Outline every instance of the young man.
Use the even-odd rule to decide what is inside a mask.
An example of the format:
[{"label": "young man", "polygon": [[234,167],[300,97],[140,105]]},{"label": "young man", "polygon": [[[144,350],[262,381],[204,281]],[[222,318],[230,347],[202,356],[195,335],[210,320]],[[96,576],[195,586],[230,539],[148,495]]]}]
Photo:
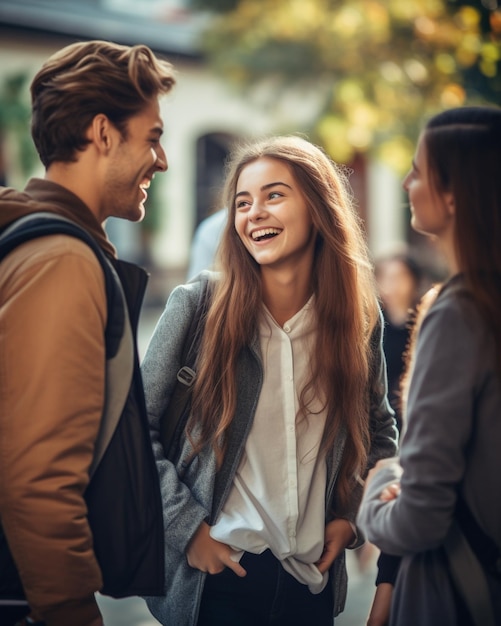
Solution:
[{"label": "young man", "polygon": [[[20,244],[0,264],[0,521],[4,536],[0,546],[0,568],[9,561],[15,564],[29,607],[19,609],[18,618],[29,613],[23,623],[39,622],[51,626],[101,626],[103,622],[93,594],[108,584],[121,597],[162,589],[163,532],[158,481],[145,421],[144,402],[136,349],[128,398],[114,435],[127,453],[124,465],[114,464],[112,473],[99,467],[90,480],[90,470],[107,402],[105,328],[108,320],[107,299],[103,270],[97,256],[85,242],[67,235],[57,233]],[[175,80],[172,65],[155,57],[146,45],[128,47],[100,41],[72,44],[49,58],[31,84],[33,116],[32,136],[46,171],[44,179],[31,179],[23,192],[2,188],[0,192],[0,229],[23,216],[42,211],[64,216],[85,229],[110,259],[122,283],[131,325],[136,326],[147,276],[142,269],[118,261],[101,223],[111,216],[137,221],[143,218],[148,186],[156,173],[167,171],[167,159],[160,142],[163,127],[158,98],[171,90]],[[88,503],[95,485],[105,485],[110,495],[124,485],[132,486],[123,498],[132,513],[145,511],[144,545],[133,545],[140,556],[130,580],[106,580],[107,562],[98,561],[92,516],[97,516]],[[4,581],[0,571],[0,624],[7,626],[15,622],[13,603],[8,601],[13,580]],[[117,510],[116,534],[119,538],[129,522],[127,511]],[[126,562],[130,555],[118,554]]]}]

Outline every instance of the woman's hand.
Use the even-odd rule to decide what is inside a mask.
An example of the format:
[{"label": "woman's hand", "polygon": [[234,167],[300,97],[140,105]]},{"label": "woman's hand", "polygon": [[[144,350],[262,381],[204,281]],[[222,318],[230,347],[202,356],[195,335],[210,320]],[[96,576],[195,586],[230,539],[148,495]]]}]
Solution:
[{"label": "woman's hand", "polygon": [[390,613],[393,590],[393,586],[389,583],[380,583],[376,588],[374,599],[370,611],[367,622],[367,626],[386,626],[389,622]]},{"label": "woman's hand", "polygon": [[210,536],[210,527],[206,522],[202,522],[189,544],[186,551],[188,563],[191,567],[210,574],[218,574],[228,567],[234,571],[236,575],[242,577],[246,575],[246,570],[239,563],[232,560],[231,556],[233,552],[231,548],[227,545],[217,541]]},{"label": "woman's hand", "polygon": [[325,530],[325,534],[324,549],[322,555],[316,565],[319,570],[323,575],[331,566],[339,554],[349,545],[355,540],[355,534],[351,525],[347,520],[339,518],[328,523]]},{"label": "woman's hand", "polygon": [[383,501],[388,502],[397,498],[401,490],[400,483],[392,483],[384,488],[380,495],[380,500]]}]

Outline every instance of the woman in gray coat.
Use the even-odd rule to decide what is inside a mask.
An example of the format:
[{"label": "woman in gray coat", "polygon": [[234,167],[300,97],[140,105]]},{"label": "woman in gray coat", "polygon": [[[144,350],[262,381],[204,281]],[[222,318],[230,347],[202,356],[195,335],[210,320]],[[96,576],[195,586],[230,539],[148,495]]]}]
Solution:
[{"label": "woman in gray coat", "polygon": [[[437,239],[448,261],[451,277],[441,288],[420,328],[407,401],[407,430],[401,447],[400,464],[386,460],[371,471],[358,520],[371,541],[387,553],[403,556],[394,592],[390,620],[392,626],[424,626],[466,624],[501,624],[501,461],[501,177],[501,108],[467,107],[442,112],[430,120],[420,138],[413,165],[404,182],[411,204],[413,228]],[[400,481],[400,491],[396,499],[381,499],[382,491]]]},{"label": "woman in gray coat", "polygon": [[[143,366],[147,405],[164,503],[166,581],[164,598],[148,598],[149,609],[161,623],[170,626],[260,626],[267,623],[290,626],[329,625],[343,608],[346,593],[345,548],[358,546],[363,540],[354,523],[366,471],[378,459],[395,453],[396,428],[386,397],[386,377],[381,342],[381,320],[372,273],[362,233],[342,171],[318,148],[300,137],[281,137],[242,147],[235,155],[229,170],[224,201],[230,212],[220,248],[220,274],[203,273],[195,280],[174,290],[149,346]],[[197,362],[191,413],[174,454],[167,459],[160,440],[160,423],[173,391],[188,330],[202,287],[209,280],[211,297]]]}]

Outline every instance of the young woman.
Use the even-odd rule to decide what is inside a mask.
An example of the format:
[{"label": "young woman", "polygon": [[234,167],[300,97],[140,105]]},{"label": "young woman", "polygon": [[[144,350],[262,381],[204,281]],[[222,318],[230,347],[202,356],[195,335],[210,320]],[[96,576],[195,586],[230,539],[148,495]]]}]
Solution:
[{"label": "young woman", "polygon": [[[404,182],[411,204],[413,228],[438,239],[447,258],[451,276],[441,288],[420,327],[407,402],[406,417],[407,427],[401,448],[400,467],[394,462],[382,463],[372,470],[358,519],[371,541],[384,551],[403,556],[393,596],[390,625],[398,625],[475,624],[501,624],[501,498],[501,463],[499,453],[501,441],[501,206],[501,108],[467,107],[443,112],[430,120],[420,138],[413,166]],[[400,490],[396,499],[380,498],[381,491],[401,478]]]},{"label": "young woman", "polygon": [[[362,540],[354,524],[366,469],[378,459],[395,453],[396,428],[386,397],[386,377],[381,342],[381,319],[372,273],[362,233],[343,173],[320,149],[299,137],[281,137],[246,146],[237,151],[229,168],[224,200],[230,214],[219,253],[220,273],[204,273],[196,280],[173,291],[147,351],[143,371],[152,437],[163,493],[166,548],[166,597],[147,599],[151,611],[162,624],[184,626],[332,625],[334,616],[343,609],[346,591],[344,548],[358,546]],[[191,415],[174,457],[167,461],[160,440],[160,419],[169,402],[181,362],[182,349],[202,284],[209,279],[212,295],[196,369]]]}]

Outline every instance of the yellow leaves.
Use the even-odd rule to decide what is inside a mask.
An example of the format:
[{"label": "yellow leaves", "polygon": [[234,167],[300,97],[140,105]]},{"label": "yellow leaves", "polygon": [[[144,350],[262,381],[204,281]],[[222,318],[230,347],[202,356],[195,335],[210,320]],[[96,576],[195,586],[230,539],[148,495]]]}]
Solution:
[{"label": "yellow leaves", "polygon": [[366,99],[362,86],[355,80],[347,79],[339,83],[335,89],[333,109],[339,111],[339,114],[329,114],[321,119],[317,131],[330,155],[339,162],[348,163],[353,157],[356,151],[365,151],[370,148],[373,142],[374,129],[378,127],[379,117],[378,109]]},{"label": "yellow leaves", "polygon": [[464,104],[466,95],[463,87],[456,83],[448,83],[442,90],[440,97],[440,103],[444,108],[448,108],[460,106]]},{"label": "yellow leaves", "polygon": [[401,83],[404,79],[404,73],[402,69],[399,64],[393,61],[387,61],[380,64],[380,73],[384,80],[390,83]]},{"label": "yellow leaves", "polygon": [[479,11],[475,8],[471,6],[462,6],[458,11],[456,15],[456,19],[460,22],[460,26],[467,30],[474,30],[478,31],[480,25],[480,21],[481,17]]},{"label": "yellow leaves", "polygon": [[456,57],[460,65],[464,67],[470,67],[476,63],[481,49],[482,43],[479,36],[474,34],[466,34],[461,40],[460,44],[457,48],[456,53]]},{"label": "yellow leaves", "polygon": [[417,17],[414,23],[415,31],[417,36],[426,39],[430,39],[434,37],[436,33],[437,29],[437,24],[434,20],[427,16],[422,15]]},{"label": "yellow leaves", "polygon": [[416,58],[410,58],[403,60],[398,63],[394,61],[387,61],[380,64],[379,69],[380,74],[383,80],[387,83],[396,85],[400,84],[404,84],[410,80],[414,85],[423,85],[429,81],[430,73],[426,65],[420,60]]},{"label": "yellow leaves", "polygon": [[332,35],[341,38],[346,41],[354,39],[369,38],[370,42],[375,43],[385,43],[391,39],[390,17],[388,9],[382,1],[372,0],[358,0],[350,3],[346,3],[335,11],[331,11],[327,25]]},{"label": "yellow leaves", "polygon": [[395,19],[399,21],[411,23],[425,16],[437,17],[444,14],[444,5],[442,1],[438,0],[390,0],[388,3],[390,12]]},{"label": "yellow leaves", "polygon": [[335,97],[338,102],[346,106],[351,106],[354,102],[363,100],[365,98],[364,89],[358,80],[349,78],[341,81],[335,86]]},{"label": "yellow leaves", "polygon": [[411,163],[415,147],[414,142],[404,135],[398,134],[391,138],[382,142],[377,149],[377,155],[380,160],[385,163],[401,176],[408,170]]},{"label": "yellow leaves", "polygon": [[481,58],[479,65],[480,69],[485,76],[492,78],[496,76],[498,63],[501,59],[501,45],[493,43],[484,43],[481,48],[480,54]]},{"label": "yellow leaves", "polygon": [[407,75],[413,83],[417,85],[421,85],[427,82],[429,78],[429,72],[426,66],[420,61],[416,59],[409,59],[403,62],[404,69]]},{"label": "yellow leaves", "polygon": [[456,62],[454,57],[449,53],[442,52],[436,55],[434,59],[434,63],[439,72],[443,74],[448,75],[454,74],[457,68]]},{"label": "yellow leaves", "polygon": [[355,153],[354,147],[350,142],[348,138],[348,125],[345,119],[340,116],[334,115],[327,115],[321,119],[316,129],[322,144],[330,156],[336,161],[340,163],[349,163],[352,159]]},{"label": "yellow leaves", "polygon": [[489,12],[490,32],[486,27],[486,9],[472,3],[464,6],[449,0],[240,0],[236,9],[225,16],[214,30],[211,51],[227,77],[242,85],[274,90],[285,86],[316,91],[323,97],[331,89],[332,97],[315,128],[329,153],[339,162],[349,162],[355,153],[380,149],[382,158],[394,168],[407,167],[406,155],[409,147],[403,137],[406,133],[413,137],[430,111],[463,104],[468,101],[464,83],[470,80],[474,90],[482,89],[493,99],[499,96],[499,80],[496,76],[501,63],[501,9]]},{"label": "yellow leaves", "polygon": [[493,11],[490,15],[490,25],[493,32],[498,38],[501,37],[501,9],[497,9],[499,10]]},{"label": "yellow leaves", "polygon": [[343,7],[332,15],[332,29],[335,34],[346,39],[353,37],[361,29],[364,22],[363,15],[357,5],[352,6],[345,6]]}]

